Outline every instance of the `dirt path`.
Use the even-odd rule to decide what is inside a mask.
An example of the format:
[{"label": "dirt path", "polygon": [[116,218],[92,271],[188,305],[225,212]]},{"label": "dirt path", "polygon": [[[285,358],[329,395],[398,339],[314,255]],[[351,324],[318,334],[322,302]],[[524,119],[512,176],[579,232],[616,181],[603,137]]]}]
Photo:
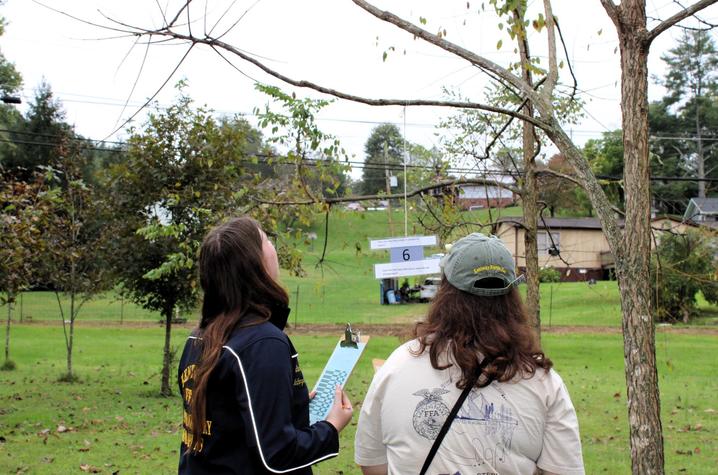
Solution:
[{"label": "dirt path", "polygon": [[[390,323],[388,324],[360,324],[355,327],[365,334],[376,336],[388,335],[402,337],[410,337],[414,325],[410,323]],[[617,327],[577,326],[554,326],[549,327],[543,326],[541,332],[547,334],[621,334],[621,328]],[[341,335],[344,330],[344,324],[304,324],[297,327],[288,326],[287,333],[301,335]],[[164,325],[152,322],[131,321],[121,323],[114,321],[107,322],[99,321],[78,321],[75,326],[81,328],[158,328]],[[718,328],[712,327],[684,327],[660,326],[656,328],[657,333],[683,334],[694,335],[709,335],[718,336]],[[61,323],[54,321],[33,321],[22,325],[35,326],[60,326]],[[174,328],[192,329],[195,323],[185,323],[183,324],[173,324]]]}]

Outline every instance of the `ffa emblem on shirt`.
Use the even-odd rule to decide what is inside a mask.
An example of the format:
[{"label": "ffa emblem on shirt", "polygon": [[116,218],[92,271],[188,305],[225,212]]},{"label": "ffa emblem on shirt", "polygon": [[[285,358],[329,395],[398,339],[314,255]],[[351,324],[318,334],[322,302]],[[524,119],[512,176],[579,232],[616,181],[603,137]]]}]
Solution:
[{"label": "ffa emblem on shirt", "polygon": [[413,426],[418,434],[430,440],[435,440],[450,411],[448,407],[444,403],[441,396],[449,391],[438,388],[433,390],[423,389],[412,395],[423,397],[422,401],[418,403],[413,415]]}]

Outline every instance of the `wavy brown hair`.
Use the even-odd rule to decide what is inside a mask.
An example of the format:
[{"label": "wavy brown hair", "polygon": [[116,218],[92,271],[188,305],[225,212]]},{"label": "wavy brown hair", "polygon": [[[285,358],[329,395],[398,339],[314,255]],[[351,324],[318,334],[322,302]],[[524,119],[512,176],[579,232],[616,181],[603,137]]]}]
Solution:
[{"label": "wavy brown hair", "polygon": [[211,374],[221,355],[221,350],[236,327],[258,324],[270,318],[273,305],[288,306],[288,294],[267,272],[263,264],[262,235],[259,223],[247,216],[232,219],[212,229],[205,237],[200,250],[199,261],[199,276],[204,295],[199,326],[193,333],[197,338],[194,343],[201,346],[201,357],[193,376],[194,382],[190,407],[192,441],[187,451],[198,453],[202,446],[202,434],[206,421],[206,405],[207,387]]},{"label": "wavy brown hair", "polygon": [[[444,278],[424,321],[417,323],[414,329],[414,335],[419,341],[419,348],[413,353],[418,356],[428,350],[432,367],[441,370],[456,364],[461,370],[462,376],[457,383],[457,388],[464,389],[478,371],[482,355],[490,361],[477,381],[476,387],[484,387],[494,380],[505,383],[516,376],[529,377],[540,367],[547,371],[554,365],[544,354],[533,331],[529,326],[526,312],[517,289],[513,287],[507,295],[486,297],[474,295],[457,289]],[[445,352],[449,352],[449,363],[441,365],[439,358]]]}]

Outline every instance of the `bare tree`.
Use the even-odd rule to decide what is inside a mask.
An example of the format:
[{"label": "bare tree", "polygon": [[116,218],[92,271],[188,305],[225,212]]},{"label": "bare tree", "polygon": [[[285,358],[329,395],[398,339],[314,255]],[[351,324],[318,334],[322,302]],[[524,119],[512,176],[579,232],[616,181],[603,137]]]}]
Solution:
[{"label": "bare tree", "polygon": [[[435,34],[388,11],[384,11],[363,0],[352,0],[357,6],[382,21],[386,22],[463,60],[504,84],[527,102],[527,107],[519,111],[478,102],[396,98],[372,98],[360,96],[310,81],[289,77],[260,59],[206,31],[201,37],[192,31],[191,0],[187,0],[173,15],[164,14],[164,24],[158,28],[135,27],[115,20],[112,28],[134,35],[148,37],[150,42],[172,40],[188,43],[189,50],[199,45],[206,45],[227,60],[227,55],[253,65],[265,73],[290,85],[311,89],[343,99],[371,105],[436,106],[482,110],[519,119],[544,132],[573,166],[574,178],[586,191],[600,220],[615,259],[622,305],[625,370],[627,384],[632,466],[634,473],[656,474],[663,473],[664,458],[654,340],[655,331],[650,305],[649,265],[650,245],[650,211],[647,100],[647,57],[653,40],[672,26],[713,4],[718,0],[699,0],[686,7],[675,1],[676,13],[649,29],[645,0],[623,0],[619,6],[611,0],[599,0],[615,26],[618,35],[620,52],[626,212],[624,230],[620,229],[613,209],[584,157],[563,128],[555,109],[553,99],[559,76],[557,45],[557,26],[550,0],[543,0],[542,20],[545,26],[548,54],[548,68],[544,71],[545,79],[540,88],[535,88],[523,73],[525,66],[514,69],[502,66],[447,39],[441,32]],[[517,0],[497,1],[498,6],[510,10],[521,2]]]}]

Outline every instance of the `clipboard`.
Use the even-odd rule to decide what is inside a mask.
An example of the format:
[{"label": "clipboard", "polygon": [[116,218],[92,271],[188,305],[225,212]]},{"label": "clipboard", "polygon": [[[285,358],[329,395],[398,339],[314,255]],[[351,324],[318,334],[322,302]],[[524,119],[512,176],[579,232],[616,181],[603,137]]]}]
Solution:
[{"label": "clipboard", "polygon": [[336,383],[344,387],[364,350],[369,339],[369,336],[362,336],[357,332],[352,331],[351,325],[347,324],[344,338],[337,343],[314,388],[316,395],[309,403],[309,411],[310,425],[322,420],[325,420],[333,404]]}]

